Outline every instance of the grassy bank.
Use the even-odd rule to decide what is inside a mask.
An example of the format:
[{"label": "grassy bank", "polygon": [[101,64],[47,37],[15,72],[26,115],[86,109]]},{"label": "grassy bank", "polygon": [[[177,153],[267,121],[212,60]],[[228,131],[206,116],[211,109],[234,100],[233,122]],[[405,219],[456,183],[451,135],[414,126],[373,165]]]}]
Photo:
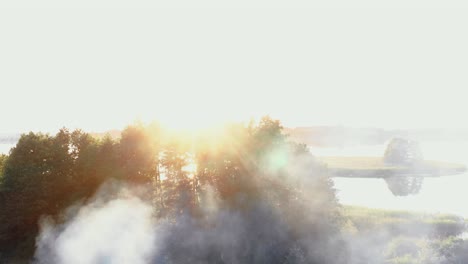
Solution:
[{"label": "grassy bank", "polygon": [[375,209],[353,206],[343,206],[341,210],[347,222],[345,223],[345,227],[354,232],[365,233],[379,231],[383,231],[388,232],[396,236],[425,237],[439,238],[453,236],[458,236],[465,232],[467,225],[467,221],[461,217],[450,214],[432,214],[420,213],[398,210],[391,210]]}]

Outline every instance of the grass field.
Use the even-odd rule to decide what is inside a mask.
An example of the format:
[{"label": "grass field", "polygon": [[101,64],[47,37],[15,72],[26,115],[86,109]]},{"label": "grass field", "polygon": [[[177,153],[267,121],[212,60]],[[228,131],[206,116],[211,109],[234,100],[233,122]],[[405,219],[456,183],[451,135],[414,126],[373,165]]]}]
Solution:
[{"label": "grass field", "polygon": [[372,209],[363,207],[351,206],[343,206],[341,210],[343,215],[347,221],[347,228],[353,229],[357,232],[362,233],[380,231],[385,231],[394,235],[398,235],[414,237],[440,237],[458,236],[466,231],[467,221],[459,216],[448,214],[432,214],[420,213],[398,210],[394,210]]}]

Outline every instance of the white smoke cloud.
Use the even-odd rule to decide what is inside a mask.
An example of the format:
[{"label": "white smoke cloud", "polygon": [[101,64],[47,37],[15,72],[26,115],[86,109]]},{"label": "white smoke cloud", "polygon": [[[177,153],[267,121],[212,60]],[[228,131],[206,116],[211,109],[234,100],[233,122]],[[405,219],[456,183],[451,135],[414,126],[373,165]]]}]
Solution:
[{"label": "white smoke cloud", "polygon": [[155,226],[152,216],[152,210],[151,206],[134,197],[124,197],[105,202],[98,200],[80,208],[76,215],[63,225],[56,226],[50,219],[44,219],[41,223],[41,232],[37,239],[37,248],[35,256],[36,263],[78,264],[89,263],[108,263],[125,264],[129,263],[138,264],[148,263],[157,249]]},{"label": "white smoke cloud", "polygon": [[[40,233],[36,240],[35,264],[44,264],[133,263],[137,264],[150,263],[273,263],[348,263],[352,264],[371,263],[386,263],[388,246],[391,241],[399,251],[408,251],[412,253],[431,256],[437,253],[428,247],[415,248],[412,243],[393,243],[394,238],[399,235],[415,233],[424,238],[429,236],[434,231],[428,226],[403,225],[397,222],[387,228],[380,228],[361,230],[356,233],[336,232],[333,227],[332,219],[327,219],[322,209],[332,197],[325,189],[327,182],[322,177],[325,173],[322,167],[304,156],[299,155],[284,165],[283,153],[276,151],[265,162],[265,166],[270,166],[271,178],[283,171],[290,176],[282,178],[282,183],[291,186],[303,186],[305,190],[315,190],[299,196],[306,201],[281,200],[281,206],[274,203],[275,199],[270,199],[271,192],[261,192],[262,199],[253,201],[239,210],[222,203],[214,187],[204,185],[199,197],[202,206],[199,215],[195,217],[181,209],[172,219],[154,217],[155,207],[144,198],[147,190],[143,188],[130,188],[115,182],[106,183],[92,201],[84,205],[78,204],[65,212],[65,220],[58,223],[45,217],[40,224]],[[438,260],[430,263],[442,263]]]}]

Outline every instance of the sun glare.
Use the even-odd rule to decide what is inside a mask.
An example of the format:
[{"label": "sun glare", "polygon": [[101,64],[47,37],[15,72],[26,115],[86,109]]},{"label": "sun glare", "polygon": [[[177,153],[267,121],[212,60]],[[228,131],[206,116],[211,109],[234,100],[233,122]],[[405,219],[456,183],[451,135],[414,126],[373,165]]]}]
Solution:
[{"label": "sun glare", "polygon": [[167,128],[172,130],[193,131],[198,131],[208,127],[214,125],[215,122],[206,120],[201,120],[186,118],[169,118],[171,119],[163,120],[161,121],[163,126]]},{"label": "sun glare", "polygon": [[174,115],[166,116],[155,119],[160,122],[162,126],[170,130],[177,131],[181,131],[186,132],[195,133],[215,127],[221,126],[234,120],[231,120],[220,116],[206,115],[201,115],[194,117],[194,114],[188,115],[180,115],[176,114]]}]

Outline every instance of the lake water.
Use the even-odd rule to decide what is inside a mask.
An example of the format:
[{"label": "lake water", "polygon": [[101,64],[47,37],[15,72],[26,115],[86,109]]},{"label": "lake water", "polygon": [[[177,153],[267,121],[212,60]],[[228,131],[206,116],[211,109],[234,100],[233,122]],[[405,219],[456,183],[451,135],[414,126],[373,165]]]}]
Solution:
[{"label": "lake water", "polygon": [[[421,191],[416,195],[401,197],[393,196],[383,179],[362,179],[340,178],[333,178],[339,201],[343,204],[364,206],[373,208],[396,209],[420,211],[432,213],[452,213],[468,217],[468,173],[458,175],[435,178],[425,178]],[[459,163],[468,166],[468,141],[429,141],[423,142],[419,141],[425,159]],[[386,147],[385,145],[376,146],[333,148],[311,148],[311,151],[318,156],[382,156]]]}]

